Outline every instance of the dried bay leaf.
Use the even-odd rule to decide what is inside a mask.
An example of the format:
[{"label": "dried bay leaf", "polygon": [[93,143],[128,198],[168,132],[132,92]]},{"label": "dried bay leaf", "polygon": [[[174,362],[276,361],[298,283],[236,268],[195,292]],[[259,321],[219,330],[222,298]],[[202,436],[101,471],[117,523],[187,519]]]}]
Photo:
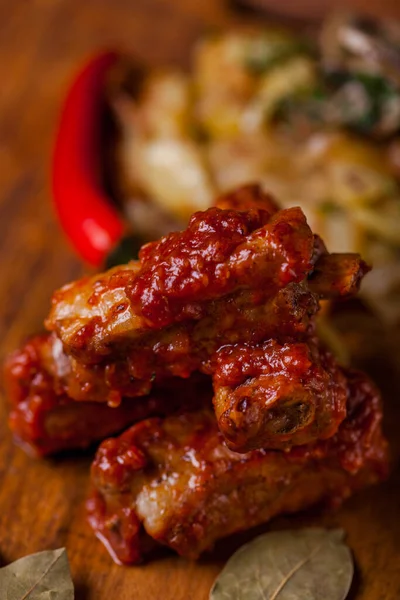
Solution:
[{"label": "dried bay leaf", "polygon": [[0,569],[0,600],[74,600],[74,589],[71,577],[67,555],[65,548],[52,551],[46,551],[30,555],[20,559]]},{"label": "dried bay leaf", "polygon": [[215,582],[210,593],[210,600],[344,600],[349,592],[354,570],[351,552],[343,541],[344,533],[340,530],[326,530],[318,528],[311,528],[302,530],[284,531],[274,531],[258,537],[238,550],[229,560]]}]

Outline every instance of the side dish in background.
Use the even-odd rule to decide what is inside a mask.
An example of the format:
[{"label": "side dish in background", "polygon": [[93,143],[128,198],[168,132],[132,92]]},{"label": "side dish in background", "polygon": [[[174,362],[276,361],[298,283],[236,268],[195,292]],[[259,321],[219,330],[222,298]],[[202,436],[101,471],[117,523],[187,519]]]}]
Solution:
[{"label": "side dish in background", "polygon": [[60,449],[85,446],[139,420],[119,438],[108,439],[100,446],[92,468],[93,494],[88,503],[90,523],[117,561],[129,563],[141,561],[158,541],[184,556],[196,558],[222,537],[268,520],[277,514],[295,512],[324,500],[336,506],[353,492],[383,479],[388,473],[387,443],[381,432],[382,407],[379,393],[365,375],[339,364],[318,336],[316,317],[322,299],[354,297],[368,268],[357,253],[329,254],[320,237],[312,232],[299,206],[279,210],[274,201],[257,186],[246,186],[216,200],[217,205],[192,215],[186,228],[143,246],[138,260],[69,284],[54,293],[46,328],[52,332],[32,339],[6,361],[7,387],[11,406],[10,425],[18,441],[38,454],[47,454]]},{"label": "side dish in background", "polygon": [[397,292],[400,286],[400,141],[397,137],[400,125],[400,29],[395,23],[377,22],[354,16],[334,16],[323,25],[317,44],[287,32],[267,29],[225,32],[202,39],[193,50],[191,70],[187,73],[173,68],[145,73],[122,62],[109,73],[108,96],[119,126],[115,176],[119,195],[135,232],[150,238],[169,230],[184,227],[192,211],[207,209],[217,194],[252,181],[261,182],[264,188],[278,197],[283,208],[300,204],[314,230],[323,237],[330,251],[359,252],[374,266],[374,272],[366,278],[362,295],[389,321],[395,321],[399,315]]}]

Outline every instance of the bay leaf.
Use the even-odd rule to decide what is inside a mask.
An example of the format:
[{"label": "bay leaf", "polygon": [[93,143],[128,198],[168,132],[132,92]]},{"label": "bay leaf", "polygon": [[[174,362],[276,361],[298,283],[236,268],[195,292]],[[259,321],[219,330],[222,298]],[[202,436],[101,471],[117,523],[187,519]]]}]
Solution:
[{"label": "bay leaf", "polygon": [[0,569],[0,600],[74,600],[74,589],[71,577],[67,555],[65,548],[61,548],[56,550],[39,552],[22,558]]},{"label": "bay leaf", "polygon": [[240,548],[229,560],[216,580],[210,593],[210,600],[344,600],[349,592],[354,570],[351,552],[343,541],[344,533],[340,530],[327,530],[319,528],[310,528],[301,530],[275,531],[262,535]]}]

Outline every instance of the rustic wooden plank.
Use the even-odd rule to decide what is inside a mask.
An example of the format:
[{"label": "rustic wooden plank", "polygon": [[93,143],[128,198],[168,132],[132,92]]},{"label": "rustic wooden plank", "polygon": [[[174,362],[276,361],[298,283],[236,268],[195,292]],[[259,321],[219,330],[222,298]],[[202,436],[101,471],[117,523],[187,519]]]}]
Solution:
[{"label": "rustic wooden plank", "polygon": [[[231,14],[226,4],[212,0],[195,1],[179,0],[86,0],[39,0],[7,2],[0,2],[0,15],[3,26],[0,31],[0,73],[2,84],[0,95],[0,317],[0,359],[29,333],[40,330],[53,288],[83,273],[83,268],[64,240],[51,210],[48,176],[54,125],[68,83],[79,62],[99,47],[115,47],[127,51],[150,65],[171,62],[186,63],[191,42],[207,28],[236,22],[242,18]],[[243,536],[219,544],[213,554],[194,564],[169,555],[145,566],[125,568],[114,565],[105,550],[93,536],[85,520],[84,500],[87,493],[90,455],[35,462],[14,446],[7,430],[5,403],[0,402],[0,564],[6,563],[31,552],[66,545],[79,600],[146,599],[206,600],[213,579],[231,550],[247,537]],[[335,515],[308,514],[274,521],[272,527],[319,523],[343,526],[358,563],[359,577],[354,592],[358,600],[393,600],[400,597],[400,522],[398,516],[400,500],[400,474],[397,468],[388,482],[353,499]],[[390,383],[385,391],[388,416],[386,426],[392,442],[394,457],[400,457],[398,389],[393,389],[393,376],[382,380]],[[381,6],[377,0],[369,5]]]}]

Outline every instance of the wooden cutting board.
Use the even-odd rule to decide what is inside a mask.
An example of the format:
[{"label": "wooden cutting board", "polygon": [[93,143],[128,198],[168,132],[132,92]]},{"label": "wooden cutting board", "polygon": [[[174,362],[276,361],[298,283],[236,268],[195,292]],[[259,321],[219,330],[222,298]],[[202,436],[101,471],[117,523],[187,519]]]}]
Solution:
[{"label": "wooden cutting board", "polygon": [[[128,51],[150,65],[186,61],[191,43],[200,34],[211,27],[234,23],[244,18],[216,0],[84,0],[13,0],[0,2],[0,71],[1,75],[0,100],[0,358],[17,346],[27,334],[40,330],[54,288],[82,274],[83,267],[68,248],[51,211],[48,184],[49,156],[56,118],[71,75],[85,57],[99,48],[114,47]],[[206,600],[213,580],[231,551],[255,532],[223,542],[199,563],[190,563],[169,554],[145,566],[128,568],[114,565],[103,547],[93,536],[85,520],[84,500],[87,492],[90,455],[76,455],[48,461],[33,461],[13,444],[6,425],[6,408],[0,402],[0,566],[27,554],[61,546],[67,547],[78,600]],[[270,527],[296,527],[305,524],[332,525],[344,528],[358,566],[351,597],[360,600],[395,600],[400,598],[400,475],[397,464],[400,453],[400,415],[398,398],[399,388],[393,375],[386,370],[377,375],[385,387],[386,428],[392,443],[394,462],[393,475],[389,481],[352,499],[335,515],[324,515],[317,511],[275,521]],[[368,7],[380,11],[382,2],[376,0]],[[392,13],[399,9],[391,2]]]}]

